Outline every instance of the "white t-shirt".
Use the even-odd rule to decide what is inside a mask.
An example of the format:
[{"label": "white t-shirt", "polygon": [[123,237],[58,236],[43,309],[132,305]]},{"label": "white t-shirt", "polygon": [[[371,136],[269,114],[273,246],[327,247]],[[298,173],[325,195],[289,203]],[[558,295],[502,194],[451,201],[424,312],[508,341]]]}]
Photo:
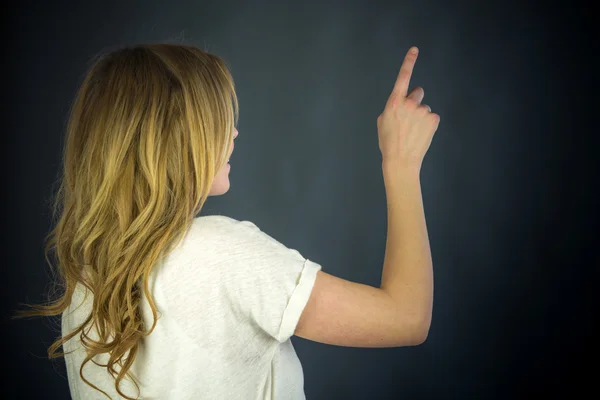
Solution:
[{"label": "white t-shirt", "polygon": [[[197,217],[183,240],[153,271],[149,281],[159,317],[155,330],[142,341],[131,371],[140,382],[141,399],[167,400],[208,399],[294,399],[305,399],[303,369],[290,340],[309,297],[320,265],[305,258],[296,250],[288,248],[259,229],[255,224],[219,215]],[[79,376],[80,367],[85,355],[78,335],[64,345],[65,357],[72,399],[107,399],[103,394],[87,385]],[[90,313],[92,295],[84,299],[85,287],[79,284],[71,304],[62,317],[62,335],[74,330]],[[84,366],[83,374],[87,379],[110,395],[112,399],[121,399],[114,387],[114,379],[105,368],[98,367],[91,361]],[[153,316],[147,300],[143,297],[143,315],[146,329],[152,326]],[[139,393],[128,379],[121,382],[121,390],[133,398]],[[109,355],[103,354],[93,359],[105,365]],[[70,312],[83,301],[83,305]],[[94,331],[89,335],[97,339]]]}]

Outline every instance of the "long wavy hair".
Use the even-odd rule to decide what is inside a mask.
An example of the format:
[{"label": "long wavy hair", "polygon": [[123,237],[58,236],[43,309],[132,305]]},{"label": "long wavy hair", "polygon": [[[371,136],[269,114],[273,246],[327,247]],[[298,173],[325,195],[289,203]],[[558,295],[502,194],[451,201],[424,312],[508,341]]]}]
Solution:
[{"label": "long wavy hair", "polygon": [[[84,323],[68,335],[59,337],[48,349],[49,359],[65,356],[57,349],[78,334],[87,354],[79,373],[83,381],[111,398],[83,376],[83,366],[95,356],[106,353],[110,356],[106,368],[115,379],[115,388],[120,395],[130,400],[118,387],[125,376],[138,385],[128,372],[135,359],[140,339],[152,333],[157,321],[157,310],[148,286],[148,278],[154,266],[179,244],[208,197],[216,173],[225,163],[232,148],[234,129],[238,120],[238,102],[232,77],[224,60],[190,45],[165,43],[154,43],[122,47],[101,53],[94,58],[71,106],[63,149],[62,172],[58,174],[59,188],[53,196],[52,209],[53,228],[45,238],[45,256],[54,278],[51,292],[60,294],[43,305],[20,304],[31,309],[17,311],[13,318],[61,315],[70,304],[77,284],[81,283],[93,293],[93,310]],[[152,310],[155,321],[150,328],[143,325],[141,306],[142,288]],[[94,341],[86,334],[94,326],[100,339]],[[58,273],[53,271],[49,256],[53,252]]]}]

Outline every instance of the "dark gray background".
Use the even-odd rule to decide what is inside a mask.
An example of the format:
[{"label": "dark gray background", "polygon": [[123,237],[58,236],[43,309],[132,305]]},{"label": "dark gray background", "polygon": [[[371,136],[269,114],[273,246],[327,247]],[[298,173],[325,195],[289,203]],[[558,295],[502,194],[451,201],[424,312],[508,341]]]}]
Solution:
[{"label": "dark gray background", "polygon": [[418,348],[362,349],[330,346],[292,338],[304,370],[307,399],[506,399],[575,392],[590,385],[590,374],[580,361],[591,357],[592,297],[586,283],[599,258],[590,251],[598,211],[589,209],[594,185],[591,152],[597,149],[597,130],[585,124],[595,113],[597,80],[590,73],[597,48],[590,42],[591,11],[571,2],[558,8],[513,1],[422,1],[380,1],[314,2],[227,1],[19,2],[5,9],[4,100],[4,157],[6,214],[3,313],[8,351],[3,388],[9,398],[69,398],[63,361],[50,362],[44,357],[60,326],[50,320],[7,320],[18,302],[40,302],[48,284],[48,268],[43,255],[43,238],[50,228],[50,211],[46,204],[60,164],[64,126],[69,106],[91,58],[98,52],[117,45],[164,40],[189,42],[223,57],[230,64],[240,102],[239,135],[232,158],[231,189],[226,195],[209,199],[201,215],[222,214],[255,222],[265,232],[322,266],[326,272],[354,281],[379,286],[385,247],[386,206],[376,125],[407,48],[416,44],[421,50],[411,84],[425,87],[425,103],[441,116],[441,124],[423,164],[421,179],[435,272],[434,316],[428,340]]}]

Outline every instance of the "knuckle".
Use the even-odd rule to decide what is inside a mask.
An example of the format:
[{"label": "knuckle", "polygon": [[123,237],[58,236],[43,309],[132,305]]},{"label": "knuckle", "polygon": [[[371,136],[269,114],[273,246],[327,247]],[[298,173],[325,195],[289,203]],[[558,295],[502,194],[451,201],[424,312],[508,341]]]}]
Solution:
[{"label": "knuckle", "polygon": [[407,97],[404,103],[407,108],[413,108],[413,109],[418,107],[418,104],[416,100],[411,97]]},{"label": "knuckle", "polygon": [[429,113],[426,105],[420,105],[417,107],[416,114],[422,117],[427,115]]}]

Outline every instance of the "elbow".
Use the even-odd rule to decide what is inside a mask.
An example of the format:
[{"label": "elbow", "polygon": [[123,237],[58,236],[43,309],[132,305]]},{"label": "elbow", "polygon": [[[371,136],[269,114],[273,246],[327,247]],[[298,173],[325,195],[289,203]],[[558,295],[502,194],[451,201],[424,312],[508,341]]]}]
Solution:
[{"label": "elbow", "polygon": [[422,319],[415,324],[413,346],[421,345],[426,341],[429,334],[431,323],[431,317],[430,313],[427,317]]},{"label": "elbow", "polygon": [[429,329],[422,328],[415,336],[415,338],[413,346],[415,346],[423,344],[427,339],[429,333]]}]

